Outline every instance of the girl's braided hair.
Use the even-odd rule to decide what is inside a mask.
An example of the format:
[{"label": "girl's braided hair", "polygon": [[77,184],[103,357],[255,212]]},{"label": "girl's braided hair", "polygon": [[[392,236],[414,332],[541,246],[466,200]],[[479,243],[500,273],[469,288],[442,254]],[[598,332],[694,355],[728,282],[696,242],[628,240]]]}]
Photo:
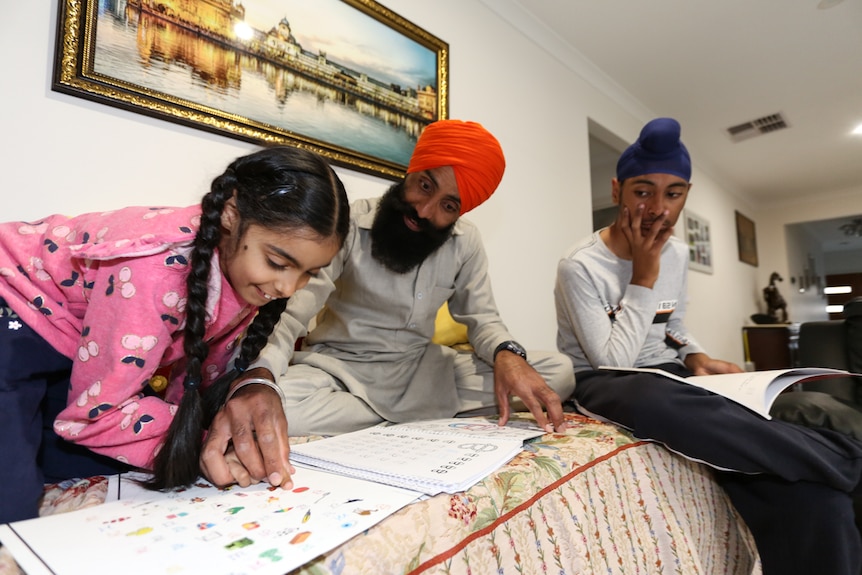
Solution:
[{"label": "girl's braided hair", "polygon": [[183,334],[184,350],[187,361],[183,396],[163,444],[154,461],[153,476],[145,485],[151,489],[168,489],[191,484],[199,475],[202,434],[224,401],[232,381],[257,357],[286,306],[287,299],[274,300],[259,309],[242,342],[235,366],[200,394],[202,368],[209,351],[205,338],[207,296],[212,260],[222,238],[221,216],[227,201],[234,196],[240,218],[238,237],[242,237],[250,225],[255,224],[266,229],[289,233],[301,229],[310,229],[323,240],[336,239],[340,246],[346,237],[349,224],[349,206],[343,184],[325,160],[314,152],[292,147],[272,147],[237,159],[211,183],[211,191],[203,197],[200,227],[193,242],[187,279],[186,323]]}]

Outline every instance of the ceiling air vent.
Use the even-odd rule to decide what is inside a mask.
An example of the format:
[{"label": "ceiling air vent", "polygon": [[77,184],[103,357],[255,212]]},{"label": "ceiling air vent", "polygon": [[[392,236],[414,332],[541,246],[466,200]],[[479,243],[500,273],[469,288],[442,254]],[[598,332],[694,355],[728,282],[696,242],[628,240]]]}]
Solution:
[{"label": "ceiling air vent", "polygon": [[789,127],[783,116],[779,113],[769,115],[747,122],[728,128],[727,131],[733,141],[738,142],[757,136],[783,129]]}]

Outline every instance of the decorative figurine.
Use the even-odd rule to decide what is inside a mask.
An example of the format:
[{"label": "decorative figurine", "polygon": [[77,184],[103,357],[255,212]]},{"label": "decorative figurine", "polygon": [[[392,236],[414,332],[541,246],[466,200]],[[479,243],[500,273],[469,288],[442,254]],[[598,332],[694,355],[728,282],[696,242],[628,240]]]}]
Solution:
[{"label": "decorative figurine", "polygon": [[[763,294],[768,308],[767,315],[771,317],[775,323],[788,323],[787,304],[785,300],[778,290],[776,285],[776,281],[783,281],[783,279],[777,272],[773,272],[770,277],[769,285],[763,289]],[[778,311],[781,312],[779,317]]]}]

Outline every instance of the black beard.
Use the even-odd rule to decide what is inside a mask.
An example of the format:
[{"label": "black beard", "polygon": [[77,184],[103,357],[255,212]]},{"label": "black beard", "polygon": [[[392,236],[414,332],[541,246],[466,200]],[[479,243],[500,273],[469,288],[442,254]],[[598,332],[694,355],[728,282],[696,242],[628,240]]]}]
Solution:
[{"label": "black beard", "polygon": [[[420,264],[448,240],[455,224],[439,229],[428,220],[419,218],[415,209],[408,203],[403,200],[403,182],[394,185],[381,197],[371,230],[371,252],[374,259],[391,271],[401,274],[409,272]],[[404,222],[405,215],[417,222],[421,230],[417,232],[410,230]]]}]

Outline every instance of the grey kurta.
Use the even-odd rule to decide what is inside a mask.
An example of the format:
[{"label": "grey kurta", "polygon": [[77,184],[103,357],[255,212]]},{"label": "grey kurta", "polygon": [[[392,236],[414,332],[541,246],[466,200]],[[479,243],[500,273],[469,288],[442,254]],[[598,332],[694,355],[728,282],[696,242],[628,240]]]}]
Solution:
[{"label": "grey kurta", "polygon": [[[291,434],[344,432],[384,420],[399,421],[452,416],[466,410],[494,405],[492,364],[495,347],[513,338],[503,323],[496,308],[487,271],[487,259],[477,228],[463,218],[456,222],[452,237],[415,269],[401,275],[384,268],[371,255],[370,231],[378,200],[360,200],[351,205],[351,228],[342,250],[325,270],[291,298],[286,311],[255,366],[267,367],[276,376],[286,396],[285,406]],[[466,325],[475,354],[457,352],[431,343],[438,309],[446,301],[454,319]],[[560,354],[529,352],[530,363],[565,400],[575,385],[570,361]],[[305,338],[302,352],[292,353],[297,339],[304,335],[308,323],[326,303],[314,329]]]}]

